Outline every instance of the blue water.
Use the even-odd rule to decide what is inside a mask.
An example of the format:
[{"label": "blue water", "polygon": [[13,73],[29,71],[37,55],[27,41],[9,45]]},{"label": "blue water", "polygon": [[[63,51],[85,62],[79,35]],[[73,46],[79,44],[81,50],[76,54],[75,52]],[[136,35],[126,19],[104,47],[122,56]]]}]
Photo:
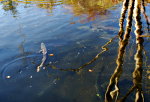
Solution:
[{"label": "blue water", "polygon": [[[113,37],[117,35],[119,28],[119,20],[121,9],[121,4],[116,5],[106,10],[106,14],[96,15],[96,19],[92,20],[88,20],[86,14],[78,16],[74,15],[74,13],[69,10],[66,5],[59,2],[53,7],[52,11],[43,8],[39,8],[33,0],[33,3],[29,4],[14,2],[13,4],[15,8],[14,10],[4,10],[3,7],[4,5],[2,1],[0,4],[0,72],[0,102],[104,102],[104,94],[110,78],[116,66],[116,62],[115,62],[117,55],[118,43],[119,39],[117,38],[108,46],[109,50],[102,54],[98,60],[84,68],[80,72],[64,71],[53,69],[49,67],[45,69],[42,68],[40,72],[36,72],[37,65],[40,65],[42,58],[42,53],[39,54],[41,43],[44,43],[47,49],[47,59],[44,64],[46,65],[50,63],[60,68],[72,68],[74,69],[79,67],[85,63],[89,61],[96,56],[96,54],[103,50],[100,48]],[[124,72],[121,79],[120,83],[122,96],[132,84],[132,73],[134,69],[134,59],[135,49],[132,47],[136,47],[134,38],[135,38],[133,31],[132,30],[130,41],[125,57]],[[149,102],[148,96],[149,94],[149,81],[147,71],[149,69],[144,69],[143,76],[143,89],[145,97],[145,102]],[[145,38],[144,47],[147,52],[147,56],[149,57],[149,38]],[[146,6],[147,14],[150,17],[150,5]],[[127,102],[134,101],[134,95],[131,95],[127,101]],[[146,29],[146,24],[143,17],[143,29]],[[143,33],[148,34],[147,29]],[[93,72],[89,72],[89,68],[93,70]],[[54,54],[54,56],[49,56],[49,54]],[[150,59],[146,62],[149,64]],[[7,78],[8,75],[11,78]],[[145,56],[143,59],[145,60]],[[99,94],[100,96],[96,95]]]}]

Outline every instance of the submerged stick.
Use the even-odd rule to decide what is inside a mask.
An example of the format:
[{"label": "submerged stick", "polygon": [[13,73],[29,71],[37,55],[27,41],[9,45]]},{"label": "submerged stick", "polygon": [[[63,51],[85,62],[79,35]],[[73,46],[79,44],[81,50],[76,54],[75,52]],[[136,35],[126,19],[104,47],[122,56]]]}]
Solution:
[{"label": "submerged stick", "polygon": [[96,61],[100,56],[102,54],[108,50],[107,46],[112,43],[113,40],[117,37],[119,36],[114,36],[116,37],[111,38],[106,44],[101,47],[102,49],[103,50],[99,52],[93,59],[88,62],[77,68],[59,68],[53,65],[49,64],[46,65],[47,68],[47,66],[53,68],[51,69],[55,69],[65,71],[78,71],[82,69]]}]

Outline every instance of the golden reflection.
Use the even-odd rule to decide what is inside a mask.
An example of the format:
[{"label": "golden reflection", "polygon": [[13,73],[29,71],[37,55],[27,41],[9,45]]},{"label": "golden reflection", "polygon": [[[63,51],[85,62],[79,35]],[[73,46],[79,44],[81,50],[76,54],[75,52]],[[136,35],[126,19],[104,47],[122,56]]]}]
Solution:
[{"label": "golden reflection", "polygon": [[0,2],[4,5],[2,7],[4,11],[11,11],[14,17],[16,17],[17,13],[17,7],[18,3],[12,0],[4,0]]},{"label": "golden reflection", "polygon": [[0,0],[0,3],[1,1],[4,7],[2,8],[6,11],[11,10],[13,12],[14,16],[17,12],[16,7],[17,9],[17,5],[13,5],[16,3],[16,4],[23,3],[21,4],[26,4],[26,8],[28,4],[36,4],[37,7],[40,8],[46,9],[49,13],[53,13],[53,9],[55,9],[55,6],[63,4],[62,7],[66,9],[67,9],[75,15],[73,16],[83,16],[84,19],[79,22],[83,23],[81,22],[86,22],[95,20],[98,15],[104,15],[105,18],[108,18],[106,17],[107,13],[107,9],[112,7],[117,4],[121,2],[123,0]]},{"label": "golden reflection", "polygon": [[[81,22],[87,22],[95,20],[99,15],[103,15],[104,18],[107,18],[108,9],[122,2],[123,0],[0,0],[0,2],[2,2],[4,7],[2,8],[6,11],[10,10],[15,14],[17,13],[16,8],[17,7],[18,3],[22,3],[27,5],[30,4],[37,4],[35,5],[39,8],[48,9],[46,10],[50,13],[53,13],[53,9],[55,9],[55,6],[63,4],[62,7],[69,10],[70,11],[75,15],[73,16],[83,16],[84,19],[79,22],[83,23]],[[125,13],[127,10],[128,5],[127,1],[130,1],[128,0],[124,0],[123,8],[122,15],[120,20],[125,20],[122,18],[125,18]],[[121,31],[123,31],[122,26],[123,28],[123,21],[121,22],[120,23],[120,33],[122,33]],[[143,5],[143,13],[146,19],[148,19],[148,16],[144,13],[145,9]],[[146,2],[142,4],[144,5],[146,3],[150,2],[149,0],[146,0]],[[13,5],[16,3],[17,5]]]},{"label": "golden reflection", "polygon": [[87,20],[87,21],[91,21],[96,19],[96,16],[101,15],[106,15],[107,13],[107,9],[112,7],[113,6],[117,4],[121,1],[123,0],[64,0],[64,2],[63,3],[68,5],[65,5],[67,9],[68,8],[72,11],[75,16],[82,16],[84,14],[88,15],[83,17],[85,17],[87,18],[81,21],[82,22],[83,22]]},{"label": "golden reflection", "polygon": [[[149,35],[141,35],[142,33],[141,28],[142,30],[142,24],[140,20],[141,11],[144,15],[145,11],[144,9],[142,12],[141,6],[142,8],[143,1],[137,0],[125,0],[123,3],[123,7],[121,12],[120,23],[119,25],[120,27],[118,35],[119,35],[120,39],[118,51],[118,56],[116,62],[117,66],[115,70],[110,79],[110,81],[107,87],[107,89],[105,95],[105,102],[114,102],[112,101],[119,102],[124,102],[129,95],[136,89],[135,102],[144,102],[144,98],[142,90],[142,75],[143,57],[143,43],[144,41],[142,37],[149,37]],[[135,56],[135,69],[133,73],[133,85],[125,95],[124,97],[119,98],[119,94],[120,90],[118,84],[120,78],[123,72],[122,65],[123,67],[124,60],[123,62],[126,46],[128,45],[129,41],[132,24],[133,17],[134,17],[135,23],[135,28],[136,28],[135,32],[136,38],[137,50]],[[108,50],[109,49],[105,47],[110,44],[111,44],[114,38],[111,39],[111,40],[107,42],[103,47],[102,45],[102,51],[95,56],[92,60],[86,63],[78,68],[75,69],[71,68],[58,68],[55,66],[48,64],[47,67],[52,67],[50,68],[64,71],[79,71],[87,66],[91,64],[98,59],[100,55]],[[123,24],[124,26],[124,21],[127,10],[128,10],[128,14],[126,28],[124,33],[124,31]]]},{"label": "golden reflection", "polygon": [[[137,49],[134,59],[135,57],[135,71],[134,69],[132,76],[133,74],[133,85],[130,89],[126,94],[125,96],[119,99],[116,99],[119,97],[117,97],[119,93],[119,88],[117,84],[121,75],[122,71],[123,60],[123,56],[125,49],[126,45],[124,45],[124,43],[119,44],[119,50],[118,57],[116,63],[117,61],[117,66],[114,73],[113,74],[110,79],[109,86],[108,84],[107,90],[105,96],[105,102],[112,102],[113,100],[113,96],[111,95],[116,95],[115,102],[124,102],[129,95],[135,90],[136,90],[135,97],[135,102],[144,102],[144,98],[142,90],[142,75],[143,57],[143,44],[144,40],[141,35],[142,35],[142,22],[140,21],[141,19],[141,5],[142,1],[141,0],[130,0],[128,15],[126,31],[127,32],[131,30],[131,27],[127,25],[129,21],[132,21],[132,16],[134,15],[135,25],[136,31],[135,29],[136,41]],[[128,41],[129,35],[129,33],[125,33],[124,38],[127,42]],[[122,42],[125,40],[120,39],[120,42]],[[115,86],[115,90],[111,90],[114,88]],[[134,14],[133,12],[133,7],[134,9]],[[120,49],[123,47],[124,47],[124,49]],[[129,23],[132,24],[132,22]],[[119,54],[122,53],[122,55]],[[125,35],[128,34],[127,36]],[[128,37],[127,39],[125,38]],[[135,3],[133,2],[135,1]]]},{"label": "golden reflection", "polygon": [[133,83],[136,88],[136,93],[135,102],[144,102],[144,99],[142,89],[142,72],[143,58],[142,60],[143,56],[142,54],[143,52],[143,44],[144,40],[143,38],[138,36],[139,35],[143,34],[142,33],[142,24],[140,20],[141,20],[141,16],[140,15],[141,11],[140,8],[141,2],[140,0],[136,0],[135,3],[134,15],[135,23],[136,31],[135,29],[136,41],[137,47],[137,51],[135,55],[135,62],[136,60],[135,64],[136,62],[135,67],[135,69],[133,73]]},{"label": "golden reflection", "polygon": [[[121,39],[120,39],[118,51],[118,56],[116,62],[117,66],[113,74],[110,79],[110,81],[105,94],[105,102],[112,102],[113,100],[117,100],[119,94],[119,90],[118,83],[123,70],[122,69],[124,55],[126,46],[127,46],[130,35],[132,25],[132,21],[134,4],[134,0],[130,0],[130,4],[129,1],[126,0],[123,4],[128,3],[129,7],[127,22],[126,29],[123,40]],[[122,10],[123,11],[127,10],[126,9],[125,5],[124,6],[123,8],[126,10]],[[124,20],[120,20],[121,23]],[[123,36],[123,32],[122,35],[119,36]],[[115,88],[113,91],[114,86]]]},{"label": "golden reflection", "polygon": [[122,9],[121,14],[119,26],[120,26],[119,32],[118,36],[119,34],[120,38],[121,40],[123,35],[124,29],[123,30],[124,23],[125,15],[128,8],[128,4],[129,0],[124,0]]},{"label": "golden reflection", "polygon": [[150,23],[150,18],[147,16],[145,6],[145,2],[146,1],[142,0],[141,11],[143,14],[146,20],[147,26],[148,31],[150,31],[149,27]]},{"label": "golden reflection", "polygon": [[48,13],[52,13],[52,12],[54,8],[54,6],[56,6],[62,4],[62,1],[50,0],[43,0],[42,2],[38,2],[37,7],[41,8],[46,9],[50,12]]}]

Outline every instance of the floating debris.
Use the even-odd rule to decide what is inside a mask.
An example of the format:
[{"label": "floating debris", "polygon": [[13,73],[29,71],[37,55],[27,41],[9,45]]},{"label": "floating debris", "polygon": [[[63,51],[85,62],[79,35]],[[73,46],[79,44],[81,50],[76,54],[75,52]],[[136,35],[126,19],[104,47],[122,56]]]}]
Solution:
[{"label": "floating debris", "polygon": [[96,94],[97,97],[100,97],[100,94]]},{"label": "floating debris", "polygon": [[53,84],[56,84],[57,78],[53,80]]},{"label": "floating debris", "polygon": [[54,56],[54,54],[49,54],[49,56]]},{"label": "floating debris", "polygon": [[11,78],[11,76],[6,76],[7,79]]},{"label": "floating debris", "polygon": [[81,52],[76,53],[79,55],[80,53]]},{"label": "floating debris", "polygon": [[87,70],[90,72],[93,72],[93,70],[91,69]]},{"label": "floating debris", "polygon": [[148,79],[150,79],[150,76],[148,76]]},{"label": "floating debris", "polygon": [[75,22],[70,22],[70,24],[75,24]]},{"label": "floating debris", "polygon": [[41,68],[42,67],[43,67],[44,62],[45,64],[47,51],[45,44],[43,43],[41,43],[41,51],[39,51],[43,53],[42,63],[41,61],[41,63],[37,68],[37,72],[39,72]]},{"label": "floating debris", "polygon": [[33,78],[31,75],[30,78]]}]

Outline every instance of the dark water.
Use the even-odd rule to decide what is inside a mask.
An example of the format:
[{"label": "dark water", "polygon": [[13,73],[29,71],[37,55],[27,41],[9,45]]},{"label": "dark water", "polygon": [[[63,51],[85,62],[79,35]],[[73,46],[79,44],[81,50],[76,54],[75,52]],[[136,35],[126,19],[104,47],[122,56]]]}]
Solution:
[{"label": "dark water", "polygon": [[[122,6],[122,2],[112,0],[101,0],[97,1],[93,0],[45,0],[29,0],[25,1],[21,0],[1,0],[0,3],[0,71],[0,102],[104,102],[105,94],[111,75],[113,74],[116,67],[116,61],[118,54],[118,48],[119,38],[115,36],[118,34],[120,13]],[[120,93],[119,97],[123,97],[133,85],[133,79],[132,74],[135,68],[135,62],[134,57],[136,53],[136,44],[134,32],[135,28],[133,27],[129,41],[129,43],[126,48],[126,51],[124,56],[123,71],[119,81],[119,85]],[[145,102],[149,102],[150,88],[150,59],[149,61],[150,53],[150,46],[149,48],[150,41],[148,37],[145,36],[143,46],[144,48],[142,60],[143,60],[142,83],[141,82]],[[46,61],[40,71],[41,72],[37,72],[37,68],[41,63],[43,55],[39,52],[41,49],[41,43],[44,43],[47,49]],[[81,69],[79,67],[90,61],[99,53],[104,50],[101,47],[107,43],[111,38],[115,38],[107,46],[108,50],[101,54],[98,59]],[[142,16],[142,23],[144,34],[149,34],[144,16]],[[128,102],[133,102],[135,98],[135,91],[133,91],[126,100]],[[150,4],[146,3],[146,13],[150,18]],[[78,71],[73,71],[69,69],[79,69]]]}]

